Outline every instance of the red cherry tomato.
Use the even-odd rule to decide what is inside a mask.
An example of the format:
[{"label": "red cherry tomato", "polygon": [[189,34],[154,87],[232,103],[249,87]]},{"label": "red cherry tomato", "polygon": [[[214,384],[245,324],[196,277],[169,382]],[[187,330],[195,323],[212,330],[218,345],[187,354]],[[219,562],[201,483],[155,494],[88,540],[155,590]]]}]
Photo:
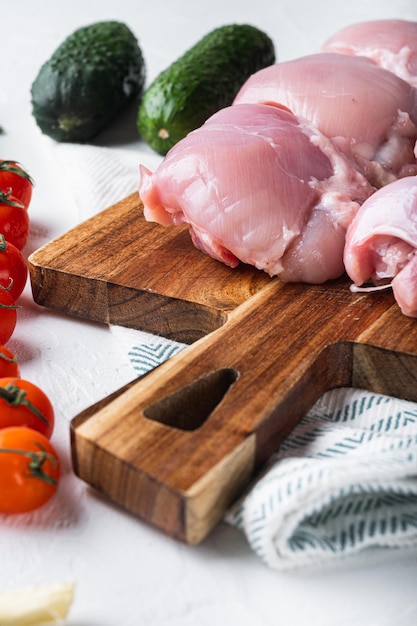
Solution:
[{"label": "red cherry tomato", "polygon": [[30,512],[44,505],[55,493],[59,484],[60,472],[60,463],[58,455],[55,449],[47,438],[37,431],[24,427],[11,427],[0,430],[0,513],[15,514]]},{"label": "red cherry tomato", "polygon": [[30,176],[19,163],[9,160],[0,160],[0,190],[5,194],[11,195],[27,209],[31,201],[34,182]]},{"label": "red cherry tomato", "polygon": [[20,373],[20,370],[18,362],[15,356],[6,346],[0,345],[0,378],[9,377],[19,377]]},{"label": "red cherry tomato", "polygon": [[0,287],[0,344],[5,344],[9,340],[13,333],[16,325],[17,317],[17,310],[19,307],[15,305],[13,298],[9,294],[8,290],[1,286]]},{"label": "red cherry tomato", "polygon": [[45,393],[36,385],[24,379],[13,377],[0,378],[0,429],[11,426],[24,426],[31,428],[40,432],[49,439],[51,437],[54,426],[54,411],[51,402]]},{"label": "red cherry tomato", "polygon": [[0,193],[0,233],[2,233],[7,241],[11,243],[21,251],[26,244],[29,231],[29,218],[27,210],[16,200],[11,196],[6,196]]},{"label": "red cherry tomato", "polygon": [[28,270],[26,262],[20,250],[10,243],[5,240],[4,235],[0,234],[0,285],[6,288],[10,286],[9,292],[14,301],[20,296],[25,286],[27,280]]}]

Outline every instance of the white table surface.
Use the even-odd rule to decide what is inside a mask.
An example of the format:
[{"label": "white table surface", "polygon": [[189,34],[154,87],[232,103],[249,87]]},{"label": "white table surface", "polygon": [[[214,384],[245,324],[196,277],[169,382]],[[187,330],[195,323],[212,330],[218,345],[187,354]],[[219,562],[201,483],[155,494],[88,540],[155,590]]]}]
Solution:
[{"label": "white table surface", "polygon": [[[44,309],[33,303],[29,284],[21,298],[17,328],[9,344],[19,358],[22,376],[42,387],[50,396],[56,410],[56,425],[53,440],[62,458],[63,472],[60,491],[51,503],[34,514],[16,517],[0,517],[0,589],[70,580],[76,582],[76,592],[68,623],[72,626],[255,626],[334,626],[414,626],[417,622],[417,551],[381,552],[356,558],[330,568],[282,574],[268,570],[253,554],[240,532],[221,523],[201,546],[188,548],[117,508],[91,490],[71,473],[68,423],[79,412],[131,379],[133,371],[119,356],[117,340],[107,327]],[[25,253],[30,252],[77,223],[78,216],[73,200],[56,176],[56,163],[30,112],[30,86],[42,63],[75,28],[103,19],[123,20],[137,35],[146,60],[148,81],[212,28],[230,22],[249,22],[265,30],[274,40],[280,61],[317,51],[322,41],[343,26],[356,21],[399,17],[417,20],[417,3],[413,0],[351,0],[341,3],[330,0],[207,0],[201,4],[193,0],[151,0],[75,0],[65,3],[54,0],[21,0],[13,3],[1,0],[0,125],[7,131],[0,137],[1,157],[21,161],[37,181],[30,210],[32,232]],[[110,131],[107,145],[137,151],[138,162],[149,157],[149,151],[135,135],[129,139]]]}]

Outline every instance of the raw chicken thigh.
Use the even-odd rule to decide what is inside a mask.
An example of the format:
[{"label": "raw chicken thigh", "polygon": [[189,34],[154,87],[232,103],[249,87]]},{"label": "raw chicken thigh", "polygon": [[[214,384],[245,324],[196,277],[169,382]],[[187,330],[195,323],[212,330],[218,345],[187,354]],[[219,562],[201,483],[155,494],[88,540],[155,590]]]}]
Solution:
[{"label": "raw chicken thigh", "polygon": [[142,165],[139,189],[146,219],[166,225],[188,223],[192,240],[197,247],[231,267],[237,266],[239,260],[286,280],[319,283],[339,276],[344,272],[343,257],[346,230],[363,201],[373,193],[374,189],[351,162],[342,156],[333,143],[313,127],[298,119],[290,112],[279,107],[257,104],[228,106],[214,115],[201,127],[172,147],[154,174]]},{"label": "raw chicken thigh", "polygon": [[417,22],[402,20],[390,20],[386,19],[364,22],[350,25],[337,32],[325,42],[322,48],[323,52],[339,53],[345,55],[364,56],[373,60],[380,66],[392,72],[417,88]]},{"label": "raw chicken thigh", "polygon": [[350,226],[347,233],[344,261],[347,273],[357,286],[371,281],[376,287],[364,288],[365,291],[371,291],[379,286],[392,286],[394,296],[403,313],[408,316],[417,318],[417,176],[411,176],[394,182],[379,190],[364,202]]},{"label": "raw chicken thigh", "polygon": [[378,188],[402,176],[417,174],[415,147],[417,136],[417,92],[411,85],[394,74],[378,66],[370,59],[331,53],[319,53],[272,65],[253,74],[242,87],[235,99],[234,104],[252,103],[276,104],[286,107],[299,117],[309,121],[325,135],[333,140],[348,158],[353,158],[371,183]]},{"label": "raw chicken thigh", "polygon": [[[243,261],[285,281],[319,283],[341,276],[347,268],[353,281],[359,285],[369,279],[392,282],[395,296],[406,315],[417,314],[417,303],[410,297],[412,280],[417,281],[417,265],[414,259],[415,238],[410,235],[417,210],[417,188],[410,188],[410,181],[417,181],[416,143],[417,139],[417,91],[410,83],[366,57],[344,54],[333,52],[324,52],[273,65],[257,72],[245,82],[232,106],[221,110],[172,148],[154,173],[141,165],[139,189],[146,219],[166,225],[187,223],[194,246],[233,268]],[[393,36],[387,48],[400,59],[405,55],[401,41]],[[389,200],[392,185],[403,195],[392,204]],[[409,73],[415,69],[409,54],[407,64]],[[346,233],[349,228],[349,238],[345,253]],[[368,208],[366,213],[360,209],[362,204]]]}]

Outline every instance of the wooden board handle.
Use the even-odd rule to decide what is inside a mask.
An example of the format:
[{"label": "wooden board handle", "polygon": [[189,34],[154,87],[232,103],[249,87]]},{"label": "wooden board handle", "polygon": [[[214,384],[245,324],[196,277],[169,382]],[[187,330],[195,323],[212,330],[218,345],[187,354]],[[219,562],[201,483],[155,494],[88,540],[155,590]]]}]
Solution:
[{"label": "wooden board handle", "polygon": [[[355,377],[355,351],[364,333],[371,339],[370,330],[387,311],[386,295],[379,295],[372,299],[356,294],[349,294],[344,284],[315,288],[313,299],[311,286],[287,285],[273,280],[268,286],[234,311],[225,325],[187,348],[100,406],[97,411],[79,416],[72,423],[72,433],[74,466],[78,475],[125,508],[174,536],[189,543],[201,541],[256,472],[326,389],[338,386],[351,386]],[[357,360],[357,372],[365,360],[359,356]],[[361,374],[366,379],[366,367]]]}]

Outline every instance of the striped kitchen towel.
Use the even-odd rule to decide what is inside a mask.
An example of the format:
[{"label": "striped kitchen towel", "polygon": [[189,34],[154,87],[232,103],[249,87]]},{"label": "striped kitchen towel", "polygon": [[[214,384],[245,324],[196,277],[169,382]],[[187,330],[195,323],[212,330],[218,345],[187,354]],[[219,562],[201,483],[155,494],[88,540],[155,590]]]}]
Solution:
[{"label": "striped kitchen towel", "polygon": [[226,519],[244,532],[253,550],[270,568],[281,570],[319,564],[374,548],[417,546],[417,404],[361,390],[342,388],[326,392],[284,442],[270,461],[264,472],[241,500],[228,513]]},{"label": "striped kitchen towel", "polygon": [[137,377],[142,376],[167,360],[185,348],[187,344],[177,342],[145,332],[115,325],[110,325],[110,330],[117,339],[118,350],[121,358],[128,361],[134,372]]},{"label": "striped kitchen towel", "polygon": [[48,137],[43,136],[42,140],[50,153],[54,163],[57,168],[56,173],[60,178],[63,191],[72,199],[77,210],[79,221],[83,221],[118,202],[138,190],[139,178],[139,162],[145,165],[150,169],[155,169],[163,157],[147,152],[139,156],[138,151],[133,148],[129,150],[121,148],[98,146],[88,144],[62,143],[55,142]]}]

